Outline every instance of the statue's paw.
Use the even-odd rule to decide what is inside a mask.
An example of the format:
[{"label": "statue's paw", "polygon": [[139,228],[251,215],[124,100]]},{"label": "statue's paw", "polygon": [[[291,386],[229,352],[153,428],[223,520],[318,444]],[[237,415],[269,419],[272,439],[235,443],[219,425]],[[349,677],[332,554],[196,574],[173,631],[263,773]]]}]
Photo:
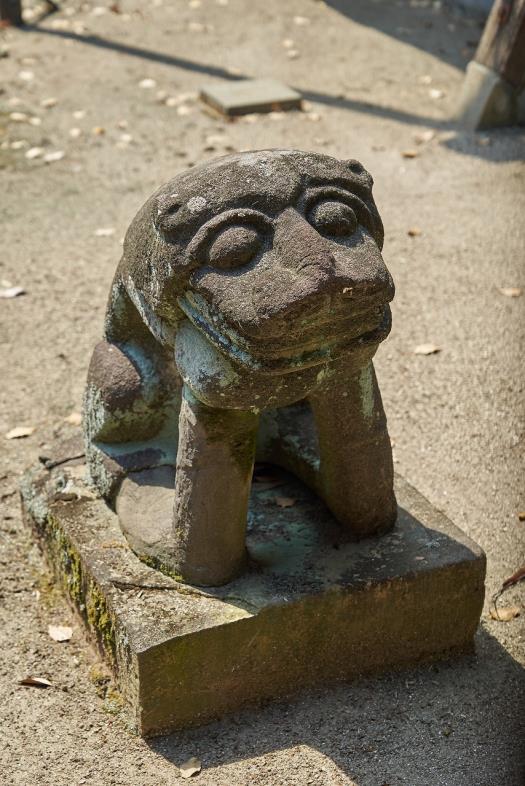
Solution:
[{"label": "statue's paw", "polygon": [[171,466],[162,466],[129,473],[123,481],[116,498],[116,510],[121,528],[131,547],[138,557],[154,567],[159,567],[170,573],[170,555],[173,555],[173,521],[175,468]]},{"label": "statue's paw", "polygon": [[100,442],[88,442],[86,449],[86,456],[90,481],[97,489],[100,494],[113,506],[123,480],[132,473],[153,469],[157,467],[175,466],[178,437],[177,427],[173,425],[172,421],[168,421],[164,429],[152,439],[139,442],[106,443]]}]

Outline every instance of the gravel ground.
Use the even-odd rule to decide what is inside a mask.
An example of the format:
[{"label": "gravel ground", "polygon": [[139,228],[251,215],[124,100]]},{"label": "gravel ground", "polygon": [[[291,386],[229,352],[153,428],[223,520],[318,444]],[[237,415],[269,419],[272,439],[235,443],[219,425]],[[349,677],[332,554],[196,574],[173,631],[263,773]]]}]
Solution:
[{"label": "gravel ground", "polygon": [[[520,617],[508,622],[491,621],[486,603],[473,657],[300,695],[298,699],[244,712],[205,728],[144,742],[127,730],[117,696],[65,603],[53,588],[42,559],[21,522],[17,492],[19,474],[60,434],[74,434],[78,428],[64,419],[79,409],[90,350],[101,333],[104,305],[126,226],[148,195],[180,169],[235,148],[295,147],[360,159],[376,178],[375,195],[386,226],[385,258],[397,282],[393,333],[378,353],[377,368],[395,447],[396,468],[488,552],[487,597],[523,563],[525,525],[516,515],[525,508],[524,483],[523,361],[525,297],[506,297],[499,288],[525,286],[523,263],[525,199],[524,130],[510,130],[476,135],[457,132],[448,122],[464,69],[481,31],[479,25],[428,2],[265,0],[120,2],[120,12],[65,0],[61,11],[23,30],[2,32],[0,115],[2,221],[1,286],[19,285],[28,293],[1,303],[2,393],[0,405],[1,589],[0,667],[2,739],[0,754],[2,784],[164,786],[179,778],[178,766],[192,755],[203,760],[197,782],[204,785],[524,786],[524,729],[523,628]],[[247,118],[231,124],[206,114],[194,98],[200,84],[241,76],[274,76],[300,89],[308,100],[306,111]],[[46,635],[49,622],[74,625],[73,640],[59,645]],[[16,684],[26,673],[47,677],[54,685],[45,691]],[[6,440],[3,435],[18,425],[36,429],[27,439]],[[523,604],[523,588],[507,591],[502,605]],[[415,346],[433,342],[442,351],[426,356],[414,354]],[[31,148],[43,148],[35,158],[26,157]]]}]

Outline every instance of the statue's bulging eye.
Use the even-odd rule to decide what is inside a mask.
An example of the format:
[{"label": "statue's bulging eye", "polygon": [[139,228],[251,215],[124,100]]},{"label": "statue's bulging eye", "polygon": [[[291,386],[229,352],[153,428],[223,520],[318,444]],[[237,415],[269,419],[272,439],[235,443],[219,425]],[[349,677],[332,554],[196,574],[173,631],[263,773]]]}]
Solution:
[{"label": "statue's bulging eye", "polygon": [[334,236],[348,236],[354,233],[358,224],[356,216],[353,209],[348,205],[342,202],[333,200],[325,200],[314,206],[310,212],[309,217],[310,223],[322,234]]},{"label": "statue's bulging eye", "polygon": [[230,269],[245,265],[254,257],[260,246],[260,238],[258,233],[253,227],[243,226],[230,226],[219,233],[212,242],[208,254],[209,264],[214,267],[225,269]]}]

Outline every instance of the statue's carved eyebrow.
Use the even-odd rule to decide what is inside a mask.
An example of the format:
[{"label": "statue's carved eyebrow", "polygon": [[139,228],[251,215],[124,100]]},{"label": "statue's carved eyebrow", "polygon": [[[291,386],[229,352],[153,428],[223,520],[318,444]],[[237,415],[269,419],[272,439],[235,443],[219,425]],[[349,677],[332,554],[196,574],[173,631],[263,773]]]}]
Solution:
[{"label": "statue's carved eyebrow", "polygon": [[359,215],[360,219],[372,220],[372,216],[366,201],[353,191],[345,187],[341,187],[332,182],[314,187],[307,188],[303,196],[302,201],[305,211],[321,199],[333,199],[340,200],[349,204]]},{"label": "statue's carved eyebrow", "polygon": [[263,212],[249,208],[233,208],[222,212],[214,216],[203,224],[198,228],[188,246],[188,253],[190,258],[197,257],[200,249],[204,245],[223,227],[229,224],[250,224],[262,227],[267,227],[272,224],[272,219]]},{"label": "statue's carved eyebrow", "polygon": [[307,192],[316,189],[321,189],[338,188],[358,197],[366,202],[370,199],[371,195],[370,189],[367,185],[357,182],[355,178],[335,177],[327,179],[319,178],[308,178],[305,190]]},{"label": "statue's carved eyebrow", "polygon": [[310,185],[305,191],[302,199],[303,209],[307,212],[311,206],[321,199],[338,199],[350,205],[354,210],[361,225],[365,226],[374,237],[380,248],[382,243],[382,225],[375,209],[370,190],[365,188],[356,188],[354,182],[341,181],[331,180]]},{"label": "statue's carved eyebrow", "polygon": [[243,197],[235,196],[230,205],[225,204],[219,212],[215,212],[212,202],[199,197],[172,199],[179,196],[174,194],[171,199],[164,199],[164,203],[157,203],[157,214],[154,218],[154,223],[157,230],[168,235],[176,235],[190,239],[221,224],[234,223],[246,223],[252,220],[257,223],[272,223],[273,214],[263,196],[249,194]]}]

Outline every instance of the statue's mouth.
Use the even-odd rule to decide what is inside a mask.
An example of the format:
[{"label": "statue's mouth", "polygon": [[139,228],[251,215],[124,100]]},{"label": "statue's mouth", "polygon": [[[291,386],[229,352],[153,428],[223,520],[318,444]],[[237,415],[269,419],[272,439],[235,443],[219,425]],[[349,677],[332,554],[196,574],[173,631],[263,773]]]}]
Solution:
[{"label": "statue's mouth", "polygon": [[187,292],[184,297],[179,299],[179,305],[190,321],[207,336],[208,340],[223,354],[235,362],[263,373],[275,374],[292,372],[333,361],[345,353],[380,342],[386,338],[391,329],[391,313],[387,303],[377,305],[349,314],[348,309],[314,321],[306,327],[286,330],[281,336],[261,339],[246,336],[237,331],[219,315],[212,313],[203,299]]}]

